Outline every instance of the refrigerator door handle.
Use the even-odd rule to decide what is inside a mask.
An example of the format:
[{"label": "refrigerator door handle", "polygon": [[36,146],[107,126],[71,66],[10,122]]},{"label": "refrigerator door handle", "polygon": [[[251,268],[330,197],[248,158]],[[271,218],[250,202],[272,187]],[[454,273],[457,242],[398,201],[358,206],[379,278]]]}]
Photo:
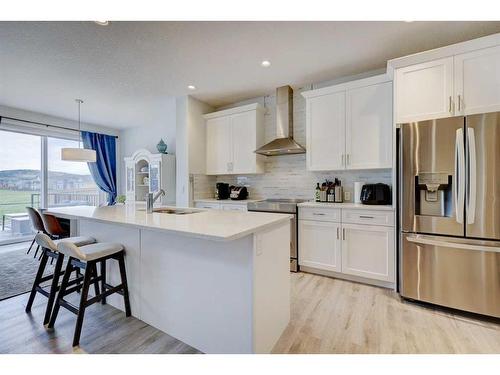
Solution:
[{"label": "refrigerator door handle", "polygon": [[456,242],[447,240],[437,239],[435,237],[431,237],[422,235],[412,235],[406,237],[406,240],[413,243],[418,244],[436,246],[446,247],[450,248],[470,250],[479,251],[496,252],[500,253],[500,246],[494,246],[476,245],[468,243],[462,242]]},{"label": "refrigerator door handle", "polygon": [[465,155],[464,146],[463,129],[457,129],[456,133],[455,152],[455,169],[454,173],[455,193],[455,205],[456,221],[459,223],[463,223],[465,190]]},{"label": "refrigerator door handle", "polygon": [[476,202],[476,157],[475,134],[473,128],[467,128],[468,146],[468,153],[469,175],[468,187],[467,196],[468,200],[467,207],[467,224],[473,224],[475,220]]}]

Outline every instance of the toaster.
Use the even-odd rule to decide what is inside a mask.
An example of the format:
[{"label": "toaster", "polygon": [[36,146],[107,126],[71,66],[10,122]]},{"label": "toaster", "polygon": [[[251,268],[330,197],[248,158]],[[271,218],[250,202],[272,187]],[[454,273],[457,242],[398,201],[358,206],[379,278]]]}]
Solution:
[{"label": "toaster", "polygon": [[233,200],[243,200],[247,199],[248,195],[248,192],[246,187],[242,186],[231,186],[230,189],[230,199]]},{"label": "toaster", "polygon": [[390,188],[387,184],[379,183],[374,184],[367,184],[363,185],[361,192],[360,199],[362,204],[369,205],[387,205],[391,204],[391,195]]}]

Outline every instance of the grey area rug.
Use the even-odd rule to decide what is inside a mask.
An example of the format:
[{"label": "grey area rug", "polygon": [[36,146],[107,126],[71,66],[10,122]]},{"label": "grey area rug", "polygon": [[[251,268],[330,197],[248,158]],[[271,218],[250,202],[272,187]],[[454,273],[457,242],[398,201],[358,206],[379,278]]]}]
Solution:
[{"label": "grey area rug", "polygon": [[[39,250],[37,257],[33,259],[35,248],[35,246],[29,254],[26,254],[29,244],[25,248],[15,249],[11,251],[0,252],[0,300],[14,296],[31,290],[38,269],[39,263],[38,258],[41,253]],[[50,261],[49,259],[44,274],[49,274],[53,272],[54,265],[50,265]]]}]

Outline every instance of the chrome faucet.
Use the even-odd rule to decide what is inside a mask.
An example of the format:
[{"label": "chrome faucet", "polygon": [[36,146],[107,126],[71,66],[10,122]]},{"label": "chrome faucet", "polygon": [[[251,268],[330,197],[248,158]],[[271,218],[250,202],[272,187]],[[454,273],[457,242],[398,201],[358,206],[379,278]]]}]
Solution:
[{"label": "chrome faucet", "polygon": [[162,196],[163,196],[166,194],[164,190],[162,189],[160,189],[155,195],[151,192],[147,194],[146,198],[147,206],[147,213],[153,213],[153,207],[156,200]]}]

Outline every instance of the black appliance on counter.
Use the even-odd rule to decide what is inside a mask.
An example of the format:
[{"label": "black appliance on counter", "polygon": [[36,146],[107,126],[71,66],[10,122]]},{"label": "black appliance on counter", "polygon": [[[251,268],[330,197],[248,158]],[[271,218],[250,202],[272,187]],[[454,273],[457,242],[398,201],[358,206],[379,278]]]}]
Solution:
[{"label": "black appliance on counter", "polygon": [[219,200],[229,199],[230,195],[230,187],[228,183],[224,183],[220,182],[221,183],[216,183],[215,197],[218,201]]},{"label": "black appliance on counter", "polygon": [[243,200],[247,199],[248,195],[248,191],[246,187],[242,186],[231,186],[230,189],[230,199],[233,200]]},{"label": "black appliance on counter", "polygon": [[379,183],[374,184],[366,184],[362,187],[360,199],[362,204],[369,205],[387,205],[391,204],[391,193],[390,188],[387,184]]}]

